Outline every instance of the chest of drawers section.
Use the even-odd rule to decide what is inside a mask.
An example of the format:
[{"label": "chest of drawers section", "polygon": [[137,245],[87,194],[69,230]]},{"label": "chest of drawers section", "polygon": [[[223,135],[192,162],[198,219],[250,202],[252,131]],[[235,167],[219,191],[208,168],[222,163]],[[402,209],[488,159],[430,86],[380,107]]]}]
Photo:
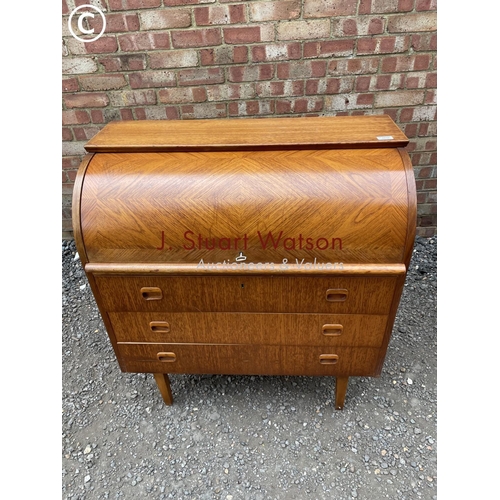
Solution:
[{"label": "chest of drawers section", "polygon": [[[406,139],[388,117],[257,120],[282,129],[273,143],[257,144],[264,137],[254,121],[247,120],[245,140],[230,127],[242,127],[241,119],[192,123],[109,124],[88,147],[90,153],[83,162],[75,185],[74,214],[75,240],[120,367],[123,372],[153,373],[165,403],[173,402],[168,373],[331,376],[336,378],[336,408],[343,408],[349,376],[380,376],[413,245],[415,218],[414,180],[408,157],[400,148]],[[219,131],[226,140],[217,144],[207,139],[209,126]],[[343,139],[347,129],[363,128],[358,139]],[[366,138],[394,137],[377,148]],[[188,145],[185,135],[190,128],[199,138]],[[310,133],[300,134],[298,124]]]}]

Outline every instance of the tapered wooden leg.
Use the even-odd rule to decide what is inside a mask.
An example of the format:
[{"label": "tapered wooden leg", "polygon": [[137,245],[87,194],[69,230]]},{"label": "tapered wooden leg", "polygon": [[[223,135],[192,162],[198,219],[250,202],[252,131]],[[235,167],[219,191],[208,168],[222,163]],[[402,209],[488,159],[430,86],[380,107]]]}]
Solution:
[{"label": "tapered wooden leg", "polygon": [[335,403],[336,410],[341,410],[344,406],[344,402],[347,389],[348,381],[349,377],[336,377]]},{"label": "tapered wooden leg", "polygon": [[163,399],[166,405],[173,405],[173,399],[168,374],[158,373],[154,373],[155,380],[159,389]]}]

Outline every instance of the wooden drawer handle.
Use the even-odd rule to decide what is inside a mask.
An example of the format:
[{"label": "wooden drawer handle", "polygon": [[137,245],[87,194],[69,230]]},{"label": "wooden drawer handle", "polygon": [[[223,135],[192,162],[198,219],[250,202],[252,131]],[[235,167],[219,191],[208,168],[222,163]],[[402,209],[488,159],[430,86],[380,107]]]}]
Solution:
[{"label": "wooden drawer handle", "polygon": [[319,356],[319,360],[320,364],[328,365],[335,364],[338,362],[338,355],[334,354],[323,354]]},{"label": "wooden drawer handle", "polygon": [[152,321],[148,324],[152,332],[159,333],[169,333],[170,331],[170,326],[168,322],[164,321]]},{"label": "wooden drawer handle", "polygon": [[160,352],[158,353],[157,354],[157,359],[162,362],[174,362],[176,361],[176,357],[175,353],[171,352]]},{"label": "wooden drawer handle", "polygon": [[326,292],[326,300],[332,302],[342,302],[346,300],[347,298],[348,291],[345,289],[328,289]]},{"label": "wooden drawer handle", "polygon": [[323,325],[322,330],[323,335],[328,336],[340,336],[342,333],[343,329],[343,325],[339,324],[327,324]]},{"label": "wooden drawer handle", "polygon": [[142,287],[140,291],[143,298],[143,299],[148,300],[161,300],[163,296],[162,291],[160,288],[156,287]]}]

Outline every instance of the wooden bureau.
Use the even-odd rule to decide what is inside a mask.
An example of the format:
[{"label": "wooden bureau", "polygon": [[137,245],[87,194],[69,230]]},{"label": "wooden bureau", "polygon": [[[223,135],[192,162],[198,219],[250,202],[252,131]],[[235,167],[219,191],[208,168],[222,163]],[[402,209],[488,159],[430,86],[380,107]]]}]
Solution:
[{"label": "wooden bureau", "polygon": [[377,116],[116,122],[108,124],[85,146],[88,153],[79,168],[73,195],[73,221],[76,246],[122,372],[153,373],[165,403],[172,404],[168,373],[336,376],[336,408],[343,408],[349,376],[380,376],[413,248],[416,219],[416,193],[411,161],[403,148],[409,141],[389,117]]}]

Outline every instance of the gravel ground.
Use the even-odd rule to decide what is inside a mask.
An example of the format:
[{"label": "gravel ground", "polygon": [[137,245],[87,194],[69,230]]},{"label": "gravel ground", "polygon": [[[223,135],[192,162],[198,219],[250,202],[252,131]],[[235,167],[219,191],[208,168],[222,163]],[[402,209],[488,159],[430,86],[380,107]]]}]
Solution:
[{"label": "gravel ground", "polygon": [[344,411],[334,410],[334,380],[326,377],[260,377],[193,375],[170,375],[175,405],[168,407],[164,405],[152,375],[121,373],[83,270],[72,241],[62,242],[63,285],[62,304],[62,495],[64,499],[219,499],[223,500],[312,499],[437,499],[437,388],[436,280],[437,238],[425,239],[417,237],[410,269],[381,378],[350,378]]}]

